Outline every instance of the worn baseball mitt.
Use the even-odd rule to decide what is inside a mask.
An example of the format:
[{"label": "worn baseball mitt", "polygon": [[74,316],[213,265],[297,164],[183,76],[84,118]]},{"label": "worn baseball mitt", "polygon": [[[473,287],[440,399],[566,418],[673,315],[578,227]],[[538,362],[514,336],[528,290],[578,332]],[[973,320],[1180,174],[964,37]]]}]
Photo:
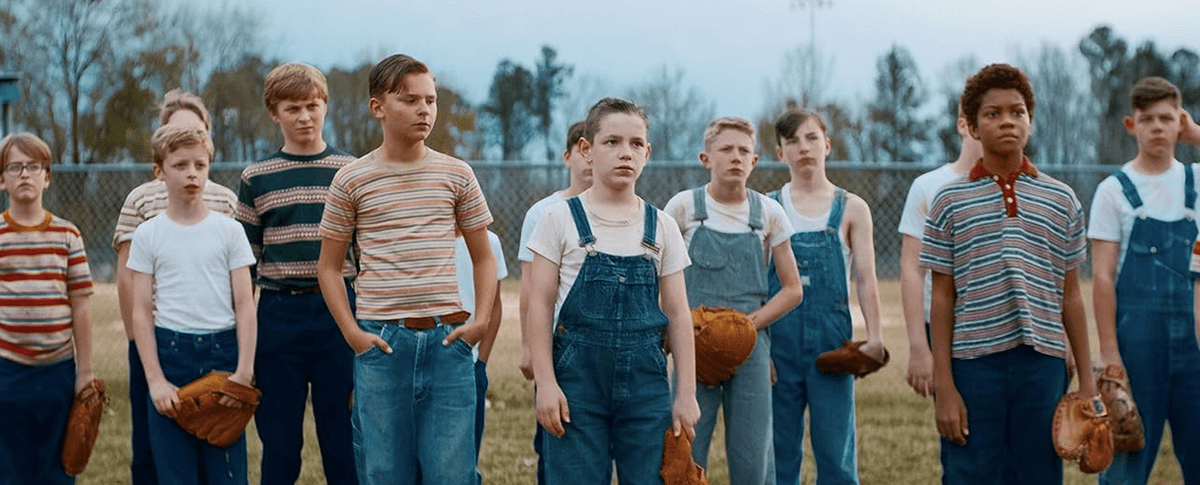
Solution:
[{"label": "worn baseball mitt", "polygon": [[1113,456],[1113,438],[1106,410],[1100,396],[1086,397],[1077,391],[1065,394],[1056,407],[1052,427],[1052,439],[1056,453],[1065,460],[1078,461],[1080,470],[1086,473],[1097,473],[1104,470],[1111,464]]},{"label": "worn baseball mitt", "polygon": [[659,471],[665,485],[708,485],[704,469],[694,462],[691,453],[690,440],[687,439],[686,434],[681,432],[677,437],[669,427],[664,435],[664,447],[662,465]]},{"label": "worn baseball mitt", "polygon": [[1145,445],[1144,429],[1140,414],[1131,394],[1129,380],[1123,368],[1112,365],[1101,368],[1097,366],[1094,371],[1097,381],[1097,386],[1109,415],[1109,421],[1112,431],[1115,452],[1135,452],[1141,450]]},{"label": "worn baseball mitt", "polygon": [[697,381],[707,385],[716,385],[728,380],[735,374],[736,370],[751,354],[756,344],[757,333],[750,321],[741,313],[731,309],[701,306],[692,310],[693,325],[695,330],[695,362]]},{"label": "worn baseball mitt", "polygon": [[890,353],[885,349],[884,360],[880,361],[862,352],[859,348],[864,345],[866,341],[847,341],[840,348],[820,354],[816,360],[816,367],[822,372],[829,374],[852,374],[857,378],[861,378],[883,368],[890,360]]},{"label": "worn baseball mitt", "polygon": [[[175,420],[183,429],[215,446],[227,447],[236,442],[253,416],[261,396],[261,391],[229,380],[230,372],[214,371],[178,389],[179,403],[176,408]],[[225,395],[241,403],[240,407],[225,406],[219,402]]]},{"label": "worn baseball mitt", "polygon": [[98,435],[103,406],[106,402],[105,391],[103,381],[93,378],[87,385],[76,394],[70,410],[61,456],[64,471],[68,474],[74,476],[81,474],[84,470],[88,462]]}]

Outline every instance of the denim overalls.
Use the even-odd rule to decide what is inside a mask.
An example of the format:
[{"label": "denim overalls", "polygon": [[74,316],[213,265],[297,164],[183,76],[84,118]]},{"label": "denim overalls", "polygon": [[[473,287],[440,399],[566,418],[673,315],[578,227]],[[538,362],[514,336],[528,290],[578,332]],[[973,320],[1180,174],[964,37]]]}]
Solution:
[{"label": "denim overalls", "polygon": [[[820,353],[838,348],[853,335],[851,315],[848,307],[847,266],[844,260],[840,232],[846,197],[844,189],[836,188],[826,227],[823,231],[797,232],[790,237],[803,286],[804,297],[800,305],[771,325],[771,357],[774,362],[778,380],[772,391],[776,477],[779,485],[799,484],[804,430],[804,413],[807,406],[810,413],[811,439],[819,484],[858,484],[856,450],[853,377],[849,375],[827,375],[816,370],[815,359]],[[770,295],[778,293],[782,287],[772,264],[769,273]],[[782,195],[777,191],[769,195],[782,203]]]},{"label": "denim overalls", "polygon": [[1121,184],[1126,198],[1138,213],[1131,230],[1130,239],[1116,284],[1116,330],[1120,354],[1128,375],[1134,400],[1139,409],[1145,429],[1145,447],[1137,453],[1117,453],[1112,464],[1099,480],[1104,484],[1146,484],[1162,441],[1164,421],[1170,421],[1175,453],[1188,484],[1200,479],[1200,388],[1200,353],[1195,334],[1193,303],[1193,281],[1189,272],[1190,251],[1197,235],[1195,204],[1197,197],[1192,167],[1184,166],[1186,218],[1169,222],[1147,217],[1141,208],[1143,204],[1134,185],[1125,173],[1118,171],[1114,175]]},{"label": "denim overalls", "polygon": [[669,320],[659,307],[659,276],[652,254],[661,250],[655,242],[657,222],[656,209],[646,203],[643,240],[645,255],[619,256],[595,251],[593,234],[578,197],[567,200],[576,228],[588,254],[560,310],[554,334],[553,358],[557,383],[568,401],[570,420],[561,439],[544,432],[543,437],[546,483],[552,485],[605,483],[615,459],[620,484],[662,484],[660,473],[664,433],[671,425],[671,397],[662,337]]},{"label": "denim overalls", "polygon": [[[771,393],[769,364],[770,338],[766,329],[759,330],[754,350],[729,381],[711,387],[697,382],[697,398],[701,412],[692,446],[693,460],[707,468],[707,459],[718,410],[724,405],[725,434],[731,485],[758,485],[775,483],[774,471],[768,468],[773,454],[771,435]],[[729,307],[743,313],[749,313],[762,307],[767,299],[767,269],[760,234],[763,228],[762,203],[757,192],[748,191],[750,233],[725,233],[710,229],[703,223],[707,218],[705,187],[693,188],[694,209],[693,218],[701,222],[691,238],[688,251],[693,264],[684,270],[689,302],[692,306]]]}]

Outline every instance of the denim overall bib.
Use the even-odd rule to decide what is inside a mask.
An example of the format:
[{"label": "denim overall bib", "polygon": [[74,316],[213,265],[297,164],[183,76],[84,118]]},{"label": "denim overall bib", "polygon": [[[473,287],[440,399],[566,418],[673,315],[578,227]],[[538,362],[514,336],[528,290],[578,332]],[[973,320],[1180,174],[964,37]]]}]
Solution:
[{"label": "denim overall bib", "polygon": [[669,320],[659,307],[659,275],[652,255],[661,249],[656,243],[657,209],[646,203],[643,240],[645,255],[619,256],[595,251],[595,239],[579,198],[567,200],[576,228],[588,254],[560,309],[553,339],[554,368],[558,384],[568,402],[571,422],[564,423],[565,435],[559,439],[545,432],[543,440],[546,480],[549,485],[605,483],[615,459],[620,484],[662,484],[660,473],[664,433],[671,425],[671,397],[662,338]]},{"label": "denim overall bib", "polygon": [[[791,236],[791,244],[803,285],[804,297],[800,305],[771,325],[771,356],[775,366],[778,380],[772,391],[776,477],[779,485],[799,484],[801,463],[803,456],[804,414],[806,406],[810,413],[810,431],[818,485],[858,483],[856,450],[853,377],[849,375],[826,375],[815,369],[815,359],[820,353],[838,348],[853,335],[851,315],[848,307],[847,266],[843,256],[840,227],[847,196],[843,189],[837,187],[826,226],[822,231],[797,232]],[[781,287],[775,268],[772,264],[769,271],[770,295],[778,293]],[[782,194],[777,191],[769,195],[782,203]]]},{"label": "denim overall bib", "polygon": [[[711,387],[697,382],[697,398],[701,412],[692,446],[693,460],[707,468],[707,459],[718,410],[724,405],[726,447],[731,485],[752,485],[775,484],[774,471],[768,467],[773,453],[771,435],[770,338],[765,328],[758,331],[754,350],[729,381]],[[691,238],[688,251],[693,264],[684,270],[689,302],[691,306],[729,307],[743,313],[749,313],[762,307],[767,302],[767,272],[762,240],[759,236],[763,228],[762,203],[757,192],[748,191],[750,232],[728,233],[712,230],[703,223],[707,218],[705,187],[693,188],[694,208],[693,218],[701,222]]]},{"label": "denim overall bib", "polygon": [[1148,217],[1141,208],[1143,204],[1134,185],[1125,173],[1118,171],[1114,175],[1121,184],[1125,196],[1138,215],[1133,224],[1128,245],[1116,284],[1116,329],[1120,354],[1127,371],[1134,400],[1139,409],[1145,429],[1145,447],[1139,452],[1115,454],[1112,464],[1099,480],[1103,484],[1146,484],[1162,441],[1164,421],[1170,421],[1175,453],[1188,483],[1200,480],[1200,368],[1200,348],[1196,340],[1193,309],[1193,282],[1189,270],[1192,246],[1197,236],[1195,183],[1192,167],[1184,166],[1186,218],[1174,221],[1163,221]]}]

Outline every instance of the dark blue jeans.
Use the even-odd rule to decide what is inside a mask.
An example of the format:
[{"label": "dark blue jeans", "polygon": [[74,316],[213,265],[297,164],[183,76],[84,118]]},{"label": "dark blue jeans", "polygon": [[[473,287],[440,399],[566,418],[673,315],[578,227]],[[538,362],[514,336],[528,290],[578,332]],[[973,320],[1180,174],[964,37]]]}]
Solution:
[{"label": "dark blue jeans", "polygon": [[952,373],[955,384],[966,408],[969,433],[966,445],[960,446],[941,438],[941,461],[943,468],[943,485],[970,485],[1019,483],[1025,485],[1050,484],[1060,485],[1063,481],[1063,463],[1054,450],[1051,438],[1051,427],[1055,407],[1065,391],[1065,364],[1063,359],[1038,353],[1031,346],[1022,345],[1011,350],[973,359],[953,359]]},{"label": "dark blue jeans", "polygon": [[131,418],[131,459],[130,463],[131,479],[133,485],[158,485],[149,436],[148,425],[148,414],[149,393],[143,366],[134,341],[130,340],[128,344],[129,378],[129,387]]},{"label": "dark blue jeans", "polygon": [[[172,485],[203,484],[214,485],[218,484],[243,485],[247,484],[247,453],[245,433],[229,448],[219,448],[195,437],[184,430],[172,419],[159,413],[147,397],[150,442],[155,451],[154,458],[159,482]],[[232,329],[212,334],[194,334],[178,332],[156,327],[155,332],[159,360],[166,379],[175,386],[182,386],[215,370],[234,372],[237,364],[237,347],[236,330]]]},{"label": "dark blue jeans", "polygon": [[76,375],[73,359],[44,366],[28,366],[0,358],[0,485],[21,485],[34,484],[61,485],[74,484],[75,480],[64,472],[61,459],[61,452],[69,410],[73,400],[73,391]]},{"label": "dark blue jeans", "polygon": [[483,360],[476,360],[475,365],[476,402],[475,415],[475,449],[477,468],[476,466],[477,483],[482,484],[483,480],[483,476],[478,467],[478,460],[483,438],[485,423],[485,415],[486,393],[489,386],[489,381],[486,370],[487,366],[487,362]]},{"label": "dark blue jeans", "polygon": [[[310,388],[313,413],[325,476],[328,484],[357,484],[350,419],[350,399],[353,388],[353,354],[328,310],[320,293],[292,294],[288,292],[262,290],[258,304],[258,334],[255,367],[258,388],[264,393],[254,419],[263,447],[261,467],[263,485],[294,484],[299,477],[303,444],[303,421]],[[354,292],[348,291],[352,306]]]}]

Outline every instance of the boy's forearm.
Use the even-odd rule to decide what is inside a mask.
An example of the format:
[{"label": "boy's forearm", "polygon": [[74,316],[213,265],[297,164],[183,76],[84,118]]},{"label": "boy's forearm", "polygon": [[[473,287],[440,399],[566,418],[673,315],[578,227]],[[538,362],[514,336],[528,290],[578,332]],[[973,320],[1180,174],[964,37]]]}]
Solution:
[{"label": "boy's forearm", "polygon": [[1089,396],[1095,394],[1096,390],[1091,364],[1090,345],[1088,339],[1087,319],[1078,281],[1077,269],[1067,270],[1064,278],[1063,305],[1062,322],[1075,360],[1079,381],[1079,390]]},{"label": "boy's forearm", "polygon": [[126,267],[131,243],[127,242],[123,242],[118,245],[117,256],[117,288],[119,309],[125,333],[126,338],[133,340],[132,319],[133,306],[132,297],[132,282],[133,278],[132,271]]},{"label": "boy's forearm", "polygon": [[694,338],[695,334],[691,311],[687,300],[686,287],[683,272],[680,271],[660,278],[661,307],[668,319],[668,333],[670,340],[670,350],[673,357],[676,382],[676,396],[695,396],[695,359]]},{"label": "boy's forearm", "polygon": [[92,324],[90,316],[89,296],[71,296],[69,300],[72,310],[72,331],[74,343],[76,374],[80,378],[86,377],[90,378],[93,374],[93,351]]},{"label": "boy's forearm", "polygon": [[933,287],[931,293],[930,333],[931,343],[931,352],[933,356],[933,375],[935,389],[954,389],[955,387],[951,371],[952,359],[952,337],[955,299],[954,282],[951,275],[933,272]]},{"label": "boy's forearm", "polygon": [[152,285],[148,284],[142,284],[139,280],[143,278],[150,279],[149,275],[134,274],[132,322],[133,335],[135,339],[135,346],[143,366],[144,373],[148,383],[166,381],[158,358],[153,316],[153,308],[151,291]]},{"label": "boy's forearm", "polygon": [[488,361],[500,328],[502,322],[503,312],[500,293],[498,290],[493,302],[491,316],[488,322],[486,333],[479,344],[479,360]]},{"label": "boy's forearm", "polygon": [[552,320],[557,292],[559,267],[545,258],[537,256],[534,262],[530,264],[530,272],[522,278],[529,278],[529,294],[527,300],[529,305],[527,313],[528,320],[525,326],[528,336],[525,343],[528,347],[535,383],[542,387],[557,385],[552,359]]},{"label": "boy's forearm", "polygon": [[860,277],[856,284],[856,291],[860,308],[863,314],[868,336],[868,340],[882,341],[881,306],[877,281],[873,273]]},{"label": "boy's forearm", "polygon": [[1116,331],[1116,303],[1115,280],[1120,248],[1117,242],[1092,239],[1093,292],[1093,314],[1097,331],[1098,344],[1101,357],[1107,365],[1121,362]]},{"label": "boy's forearm", "polygon": [[921,241],[914,237],[904,234],[902,244],[900,270],[901,298],[903,315],[910,348],[924,350],[929,348],[924,309],[924,272],[919,265],[919,257]]},{"label": "boy's forearm", "polygon": [[236,373],[246,377],[252,378],[254,374],[254,360],[257,338],[257,328],[256,307],[253,295],[253,286],[251,282],[248,266],[232,271],[235,313],[235,324],[238,347],[238,359]]},{"label": "boy's forearm", "polygon": [[765,328],[799,305],[803,297],[803,287],[800,280],[795,259],[788,240],[778,245],[772,249],[772,256],[781,286],[780,291],[772,297],[760,308],[756,310],[749,315],[756,329]]},{"label": "boy's forearm", "polygon": [[496,257],[493,253],[486,229],[482,228],[462,234],[473,264],[474,295],[476,304],[475,313],[475,321],[485,323],[490,322],[493,303],[498,287],[496,263]]},{"label": "boy's forearm", "polygon": [[318,262],[318,282],[324,302],[343,335],[348,335],[358,329],[357,322],[351,309],[345,281],[341,274],[343,262],[350,243],[327,238],[322,238],[321,251]]}]

